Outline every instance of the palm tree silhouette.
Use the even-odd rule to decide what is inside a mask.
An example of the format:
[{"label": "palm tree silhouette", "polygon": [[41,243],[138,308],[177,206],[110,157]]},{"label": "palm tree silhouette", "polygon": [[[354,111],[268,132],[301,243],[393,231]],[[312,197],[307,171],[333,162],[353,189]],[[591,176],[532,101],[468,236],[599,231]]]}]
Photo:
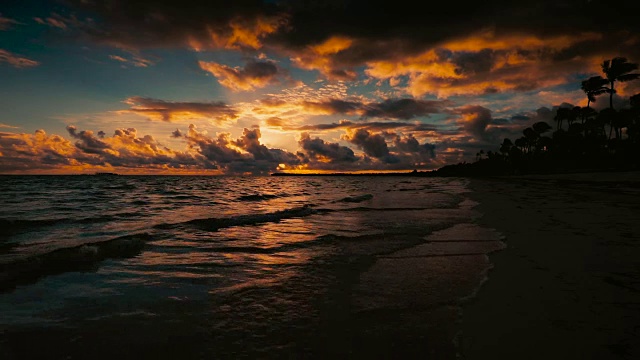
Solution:
[{"label": "palm tree silhouette", "polygon": [[581,88],[587,96],[588,100],[587,106],[587,110],[583,112],[582,119],[582,123],[584,123],[587,116],[590,112],[590,102],[596,102],[596,96],[604,93],[610,90],[604,85],[607,85],[609,81],[605,79],[600,76],[593,76],[586,80],[582,81]]},{"label": "palm tree silhouette", "polygon": [[610,85],[607,91],[610,95],[610,108],[613,109],[613,94],[616,92],[614,88],[615,81],[623,82],[633,80],[640,78],[640,73],[630,73],[638,68],[638,63],[629,63],[625,57],[616,57],[610,60],[605,60],[601,65],[602,70],[606,77],[606,78]]},{"label": "palm tree silhouette", "polygon": [[563,129],[562,128],[562,121],[566,119],[567,120],[569,119],[570,115],[570,108],[562,107],[557,109],[555,118],[554,119],[557,123],[557,130]]}]

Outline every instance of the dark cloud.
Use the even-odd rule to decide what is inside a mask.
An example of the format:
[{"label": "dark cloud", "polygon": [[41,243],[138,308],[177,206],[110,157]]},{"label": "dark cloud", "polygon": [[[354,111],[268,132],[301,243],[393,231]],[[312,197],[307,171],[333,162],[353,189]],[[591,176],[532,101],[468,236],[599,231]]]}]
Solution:
[{"label": "dark cloud", "polygon": [[481,106],[475,105],[468,105],[455,110],[455,112],[461,115],[461,117],[458,122],[466,132],[478,138],[484,138],[487,127],[492,121],[492,117],[491,110]]},{"label": "dark cloud", "polygon": [[188,2],[173,0],[155,0],[125,1],[111,0],[103,1],[65,0],[80,12],[78,16],[94,18],[96,21],[81,20],[75,24],[92,40],[124,48],[139,48],[177,46],[190,46],[197,49],[245,47],[252,48],[259,47],[259,41],[263,37],[286,25],[287,16],[273,4],[257,0],[240,0],[231,2],[218,0],[192,0]]},{"label": "dark cloud", "polygon": [[381,159],[389,156],[389,150],[385,138],[379,134],[374,134],[364,129],[358,129],[348,133],[343,138],[363,150],[366,155],[376,158]]},{"label": "dark cloud", "polygon": [[495,57],[495,51],[491,49],[483,49],[476,52],[460,51],[462,52],[455,52],[444,50],[439,51],[439,54],[442,59],[449,59],[455,67],[455,73],[461,75],[473,75],[479,73],[485,73],[491,70],[496,60]]},{"label": "dark cloud", "polygon": [[195,125],[190,125],[188,133],[185,137],[190,147],[206,158],[210,167],[218,168],[226,173],[235,174],[265,174],[276,170],[281,163],[294,168],[301,163],[299,157],[289,152],[279,149],[271,149],[260,143],[261,132],[257,126],[251,129],[245,128],[242,136],[233,141],[228,133],[219,133],[215,139],[197,131]]},{"label": "dark cloud", "polygon": [[243,134],[240,138],[233,142],[234,145],[252,154],[254,159],[259,160],[265,160],[272,161],[273,157],[269,149],[264,145],[260,143],[261,132],[258,127],[251,129],[244,128]]},{"label": "dark cloud", "polygon": [[334,114],[356,114],[363,106],[362,102],[356,101],[349,101],[337,99],[330,99],[318,102],[316,101],[306,101],[302,103],[306,108],[326,111],[326,112]]},{"label": "dark cloud", "polygon": [[435,134],[438,131],[440,131],[436,125],[417,122],[412,123],[404,122],[396,122],[392,121],[386,122],[357,122],[349,120],[341,120],[337,123],[324,123],[312,125],[307,125],[297,126],[287,125],[284,120],[277,118],[267,119],[267,125],[289,131],[300,131],[307,132],[320,131],[318,132],[345,129],[364,129],[375,132],[379,132],[387,130],[401,130],[404,132],[419,132],[424,134],[429,133]]},{"label": "dark cloud", "polygon": [[[353,115],[359,115],[362,119],[373,118],[403,120],[409,120],[414,118],[428,116],[432,114],[440,113],[449,102],[445,100],[435,100],[431,101],[408,98],[400,99],[388,99],[382,102],[367,102],[359,100],[328,99],[323,101],[303,101],[302,104],[307,110],[314,112],[318,111],[328,114]],[[265,105],[277,106],[283,104],[276,102],[266,100]]]},{"label": "dark cloud", "polygon": [[222,102],[175,102],[136,96],[128,98],[125,102],[131,106],[130,109],[120,111],[138,114],[146,117],[151,120],[164,121],[186,121],[198,118],[204,118],[214,120],[218,122],[223,122],[236,119],[238,116],[237,111],[232,107]]},{"label": "dark cloud", "polygon": [[[597,30],[611,35],[622,30],[637,32],[639,26],[635,16],[637,5],[632,0],[622,0],[612,4],[603,0],[538,1],[531,3],[496,0],[460,5],[454,2],[440,4],[429,12],[432,16],[425,17],[424,9],[414,2],[404,1],[388,3],[359,0],[343,1],[305,1],[295,0],[273,1],[243,0],[231,2],[216,0],[207,1],[201,0],[190,1],[188,5],[178,0],[101,1],[67,0],[75,8],[97,19],[95,26],[85,25],[84,31],[94,39],[137,47],[183,45],[191,40],[210,45],[213,33],[227,42],[238,29],[255,29],[270,23],[275,29],[261,33],[268,44],[294,49],[301,49],[311,44],[322,43],[334,34],[362,40],[363,45],[338,53],[338,60],[346,64],[361,64],[367,60],[388,57],[393,52],[409,55],[448,39],[454,39],[490,26],[498,33],[532,33],[542,36],[588,31],[594,31],[594,24],[598,24]],[[602,14],[606,14],[612,21],[603,20]]]},{"label": "dark cloud", "polygon": [[103,152],[105,149],[110,148],[108,144],[96,137],[92,131],[77,131],[76,127],[72,125],[66,126],[66,129],[72,138],[79,139],[76,143],[76,147],[87,153],[99,154]]},{"label": "dark cloud", "polygon": [[405,137],[397,136],[394,141],[394,146],[395,146],[393,150],[405,153],[411,153],[424,154],[431,158],[435,157],[435,145],[427,143],[421,144],[418,141],[412,134]]},{"label": "dark cloud", "polygon": [[326,162],[334,164],[339,163],[353,163],[359,160],[359,159],[350,148],[340,145],[337,143],[329,143],[317,137],[313,140],[308,133],[302,133],[299,140],[299,144],[308,162],[309,160],[316,162]]},{"label": "dark cloud", "polygon": [[416,99],[407,98],[403,99],[388,99],[380,103],[370,103],[365,106],[363,116],[364,118],[373,117],[391,119],[395,119],[408,120],[416,117],[427,116],[431,114],[439,113],[447,102],[438,100],[434,101],[418,100]]}]

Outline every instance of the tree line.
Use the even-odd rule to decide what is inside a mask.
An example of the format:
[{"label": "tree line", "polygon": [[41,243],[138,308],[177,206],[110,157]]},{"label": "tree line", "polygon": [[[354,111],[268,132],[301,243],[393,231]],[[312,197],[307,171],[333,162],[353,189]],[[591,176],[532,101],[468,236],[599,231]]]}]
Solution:
[{"label": "tree line", "polygon": [[[506,138],[498,146],[497,151],[481,151],[476,154],[476,161],[444,166],[435,172],[439,175],[467,176],[480,175],[504,175],[564,172],[570,171],[635,170],[640,164],[640,93],[629,97],[627,105],[618,109],[614,108],[613,98],[618,83],[640,79],[640,73],[635,72],[639,64],[630,62],[625,57],[617,57],[601,62],[602,76],[593,76],[581,82],[581,87],[587,98],[587,106],[562,106],[557,109],[554,117],[555,127],[544,121],[536,122],[522,131],[522,136],[513,140]],[[601,95],[608,95],[609,106],[599,111],[591,107]]]}]

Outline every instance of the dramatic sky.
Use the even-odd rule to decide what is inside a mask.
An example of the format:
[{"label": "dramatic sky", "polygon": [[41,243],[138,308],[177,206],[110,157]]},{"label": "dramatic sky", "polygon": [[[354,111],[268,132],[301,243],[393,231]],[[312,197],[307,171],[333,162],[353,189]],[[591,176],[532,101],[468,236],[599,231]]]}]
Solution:
[{"label": "dramatic sky", "polygon": [[[414,1],[186,0],[1,0],[0,5],[0,173],[72,173],[106,171],[125,173],[157,173],[264,174],[278,170],[352,171],[425,170],[474,159],[478,150],[496,150],[503,138],[519,138],[524,128],[539,120],[552,125],[556,107],[566,104],[585,106],[587,98],[580,88],[580,81],[601,73],[601,61],[622,55],[632,62],[640,62],[640,37],[637,2],[591,0],[439,2],[436,7]],[[640,92],[640,81],[619,84],[614,101],[624,107],[630,95]],[[597,99],[596,108],[609,105],[604,98]]]}]

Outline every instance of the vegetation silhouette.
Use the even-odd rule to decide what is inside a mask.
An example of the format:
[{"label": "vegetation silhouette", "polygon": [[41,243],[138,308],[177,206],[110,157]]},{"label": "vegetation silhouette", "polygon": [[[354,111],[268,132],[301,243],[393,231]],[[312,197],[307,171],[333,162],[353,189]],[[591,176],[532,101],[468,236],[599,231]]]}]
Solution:
[{"label": "vegetation silhouette", "polygon": [[[488,151],[480,150],[476,155],[476,161],[471,163],[466,162],[444,166],[432,172],[434,176],[482,176],[597,171],[622,171],[637,170],[640,163],[640,93],[630,97],[627,104],[618,110],[614,109],[613,98],[616,82],[638,80],[640,73],[633,72],[638,69],[638,64],[629,62],[625,57],[615,57],[600,64],[605,77],[593,76],[581,82],[581,88],[587,96],[587,107],[560,106],[555,113],[556,130],[549,134],[553,127],[545,122],[538,122],[522,130],[522,136],[514,140],[505,138],[497,151]],[[603,94],[609,94],[609,107],[598,112],[590,106]]]}]

